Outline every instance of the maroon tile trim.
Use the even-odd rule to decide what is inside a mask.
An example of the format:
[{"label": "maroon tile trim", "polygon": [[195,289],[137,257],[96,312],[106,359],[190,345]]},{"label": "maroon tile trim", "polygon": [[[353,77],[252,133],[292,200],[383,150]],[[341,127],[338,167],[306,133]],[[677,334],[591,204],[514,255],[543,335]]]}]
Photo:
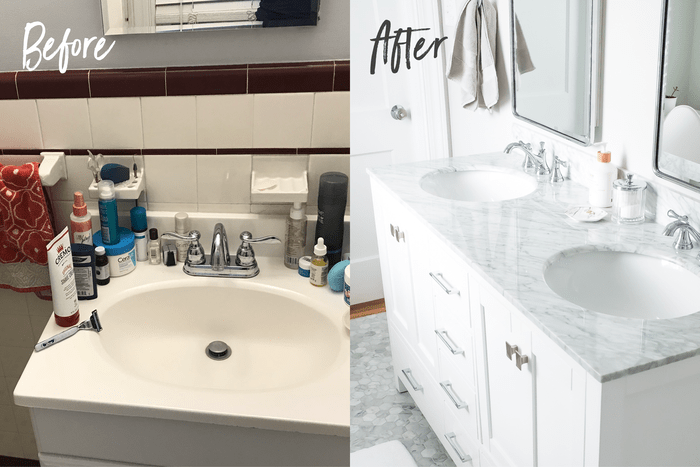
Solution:
[{"label": "maroon tile trim", "polygon": [[309,62],[162,68],[72,70],[62,74],[56,70],[5,72],[0,74],[0,99],[71,98],[102,97],[124,97],[268,93],[324,92],[349,90],[349,61]]},{"label": "maroon tile trim", "polygon": [[166,90],[168,96],[196,95],[235,94],[245,94],[247,91],[247,66],[241,66],[234,68],[216,68],[212,67],[189,69],[183,69],[175,68],[166,70]]},{"label": "maroon tile trim", "polygon": [[342,154],[340,155],[350,154],[350,148],[298,148],[298,154]]},{"label": "maroon tile trim", "polygon": [[15,81],[17,72],[6,72],[4,73],[0,73],[0,99],[6,100],[7,99],[19,99],[18,95]]},{"label": "maroon tile trim", "polygon": [[[89,149],[89,151],[96,155],[98,154],[109,155],[123,155],[127,156],[136,155],[141,155],[142,150],[134,148],[135,149],[102,149],[99,148],[95,149]],[[89,155],[88,149],[70,149],[70,155],[85,155],[85,156]]]},{"label": "maroon tile trim", "polygon": [[257,155],[293,155],[297,154],[297,148],[221,148],[217,150],[217,155],[230,155],[241,154],[248,155],[246,154]]},{"label": "maroon tile trim", "polygon": [[[194,148],[124,149],[97,149],[89,149],[93,154],[114,155],[200,155],[286,155],[333,154],[350,154],[350,148]],[[18,149],[6,148],[0,150],[0,154],[13,155],[37,155],[42,152],[51,151],[61,151],[68,155],[78,156],[79,155],[88,155],[88,149],[58,149],[54,148],[36,149]]]},{"label": "maroon tile trim", "polygon": [[142,153],[144,156],[151,155],[216,155],[216,148],[173,148],[169,149],[165,148],[158,148],[156,149],[142,149]]},{"label": "maroon tile trim", "polygon": [[336,62],[335,69],[334,84],[333,91],[339,92],[340,91],[350,91],[350,66],[349,62]]},{"label": "maroon tile trim", "polygon": [[161,69],[135,69],[113,70],[90,70],[90,85],[91,97],[131,97],[154,96],[165,96],[165,68]]},{"label": "maroon tile trim", "polygon": [[67,71],[62,74],[56,71],[18,71],[16,80],[19,99],[39,99],[62,98],[86,98],[90,97],[88,82],[88,70],[75,70],[73,71]]},{"label": "maroon tile trim", "polygon": [[324,64],[325,65],[291,66],[284,67],[278,66],[250,66],[248,72],[248,93],[281,93],[304,92],[329,92],[333,90],[334,63]]}]

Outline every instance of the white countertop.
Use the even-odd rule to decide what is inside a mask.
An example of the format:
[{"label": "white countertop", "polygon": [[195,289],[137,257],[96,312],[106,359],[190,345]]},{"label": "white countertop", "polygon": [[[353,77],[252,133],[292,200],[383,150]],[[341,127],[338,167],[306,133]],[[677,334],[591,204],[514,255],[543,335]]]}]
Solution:
[{"label": "white countertop", "polygon": [[700,264],[695,258],[697,250],[678,252],[672,247],[673,237],[662,236],[663,226],[652,222],[628,226],[612,223],[609,216],[597,223],[579,223],[569,219],[564,212],[569,205],[584,205],[588,203],[588,188],[569,180],[553,186],[544,177],[534,192],[522,198],[500,202],[480,203],[448,200],[428,194],[419,187],[421,177],[443,167],[453,167],[460,170],[489,165],[520,170],[521,154],[488,154],[429,161],[369,169],[370,176],[397,195],[403,204],[417,215],[430,230],[441,238],[469,265],[533,323],[578,362],[599,381],[605,382],[700,354],[700,312],[676,319],[648,320],[622,318],[586,310],[565,300],[549,289],[543,278],[543,269],[547,260],[562,250],[595,248],[634,252],[665,258],[679,264],[700,277]]},{"label": "white countertop", "polygon": [[[73,337],[32,355],[15,389],[14,398],[18,405],[39,408],[158,418],[327,435],[349,436],[349,333],[343,323],[343,315],[349,311],[343,300],[343,294],[334,292],[327,287],[320,288],[311,286],[306,279],[282,265],[282,258],[258,257],[261,273],[252,279],[190,277],[183,272],[181,265],[170,267],[139,262],[135,271],[125,276],[112,278],[110,284],[98,288],[98,299],[80,302],[81,321],[87,319],[93,309],[97,309],[103,325],[102,332],[80,331]],[[134,373],[111,358],[100,341],[110,332],[109,305],[125,295],[144,288],[170,283],[180,286],[229,284],[234,287],[248,282],[256,284],[291,290],[305,297],[330,320],[333,335],[339,340],[340,350],[327,371],[307,384],[299,384],[275,390],[257,391],[237,391],[169,385]],[[42,334],[41,341],[63,331],[51,318]]]}]

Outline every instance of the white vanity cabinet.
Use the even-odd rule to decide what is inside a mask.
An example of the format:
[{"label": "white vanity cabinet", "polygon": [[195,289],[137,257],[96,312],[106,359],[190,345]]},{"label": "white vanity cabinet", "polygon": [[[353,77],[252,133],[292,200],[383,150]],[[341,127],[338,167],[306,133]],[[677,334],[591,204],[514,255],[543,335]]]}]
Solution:
[{"label": "white vanity cabinet", "polygon": [[408,390],[454,461],[459,466],[584,465],[585,373],[496,293],[387,190],[373,180],[372,188],[394,368],[399,391]]}]

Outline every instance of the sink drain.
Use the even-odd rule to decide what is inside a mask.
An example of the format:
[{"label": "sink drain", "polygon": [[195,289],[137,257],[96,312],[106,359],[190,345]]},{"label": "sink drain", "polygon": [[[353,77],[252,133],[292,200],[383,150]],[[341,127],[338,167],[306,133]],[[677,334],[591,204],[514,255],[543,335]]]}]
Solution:
[{"label": "sink drain", "polygon": [[206,348],[205,352],[208,357],[214,360],[224,360],[228,358],[231,354],[231,349],[225,342],[219,341],[212,341]]}]

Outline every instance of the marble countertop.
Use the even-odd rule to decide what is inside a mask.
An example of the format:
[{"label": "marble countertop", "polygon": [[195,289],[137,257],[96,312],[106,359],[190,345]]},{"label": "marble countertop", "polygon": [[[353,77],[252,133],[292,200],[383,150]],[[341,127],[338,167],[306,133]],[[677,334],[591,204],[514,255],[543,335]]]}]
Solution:
[{"label": "marble countertop", "polygon": [[576,249],[595,249],[635,252],[668,259],[700,276],[700,264],[695,258],[697,250],[678,252],[672,247],[673,237],[662,236],[664,226],[648,221],[640,225],[619,225],[610,221],[610,215],[601,221],[593,223],[578,223],[568,218],[564,211],[571,205],[584,205],[588,203],[588,188],[569,180],[552,186],[544,177],[534,192],[522,198],[499,202],[480,203],[448,200],[428,194],[419,187],[420,178],[440,168],[451,167],[462,170],[488,165],[520,171],[521,154],[493,153],[381,167],[369,169],[370,176],[396,194],[404,204],[419,217],[430,230],[444,240],[467,264],[600,382],[606,382],[700,354],[700,313],[672,319],[648,320],[624,318],[586,310],[565,300],[549,289],[543,278],[543,269],[548,259],[563,250]]}]

